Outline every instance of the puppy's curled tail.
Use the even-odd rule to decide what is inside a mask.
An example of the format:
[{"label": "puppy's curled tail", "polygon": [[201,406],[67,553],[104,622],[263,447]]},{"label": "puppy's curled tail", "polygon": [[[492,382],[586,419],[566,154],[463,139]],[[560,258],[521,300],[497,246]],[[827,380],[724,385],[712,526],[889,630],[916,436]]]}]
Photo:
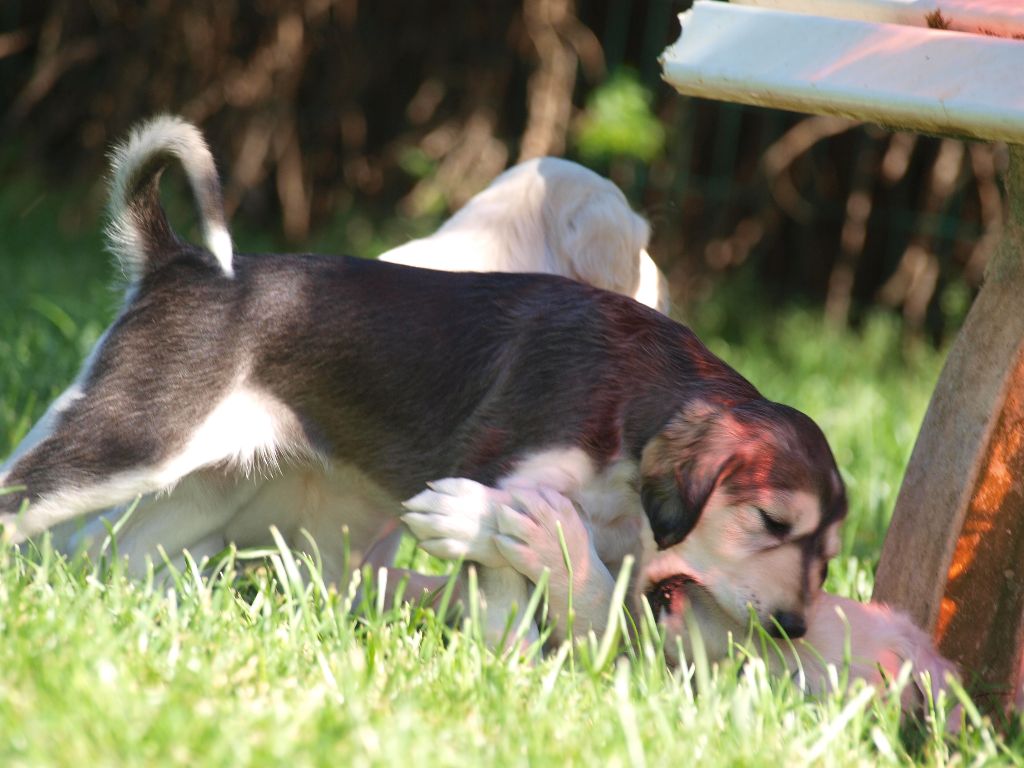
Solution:
[{"label": "puppy's curled tail", "polygon": [[159,181],[162,170],[175,159],[182,165],[191,189],[200,220],[205,247],[214,257],[225,275],[233,276],[233,248],[225,220],[220,183],[212,155],[201,133],[194,125],[176,116],[163,115],[134,127],[126,141],[113,150],[108,227],[106,231],[110,250],[115,254],[128,278],[134,283],[180,249],[180,244],[171,228],[159,200]]}]

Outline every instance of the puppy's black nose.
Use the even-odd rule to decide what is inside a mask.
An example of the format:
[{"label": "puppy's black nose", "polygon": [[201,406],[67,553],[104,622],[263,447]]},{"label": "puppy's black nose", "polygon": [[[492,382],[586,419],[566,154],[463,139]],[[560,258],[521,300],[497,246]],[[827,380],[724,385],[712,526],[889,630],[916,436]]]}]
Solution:
[{"label": "puppy's black nose", "polygon": [[772,618],[773,620],[768,629],[769,635],[776,637],[782,637],[783,633],[791,639],[796,639],[805,635],[806,631],[806,624],[803,615],[793,612],[784,611],[773,614]]}]

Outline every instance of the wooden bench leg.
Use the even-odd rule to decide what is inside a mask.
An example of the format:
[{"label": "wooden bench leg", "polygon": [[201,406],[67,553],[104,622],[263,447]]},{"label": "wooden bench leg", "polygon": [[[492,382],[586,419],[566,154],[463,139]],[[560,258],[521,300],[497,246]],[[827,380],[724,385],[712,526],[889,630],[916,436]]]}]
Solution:
[{"label": "wooden bench leg", "polygon": [[985,282],[951,350],[930,403],[899,494],[877,572],[874,598],[902,608],[924,629],[934,633],[941,652],[959,664],[971,688],[996,710],[1012,702],[1021,685],[1020,663],[1024,649],[1024,147],[1012,146],[1008,182],[1011,209],[1006,233],[987,270]]}]

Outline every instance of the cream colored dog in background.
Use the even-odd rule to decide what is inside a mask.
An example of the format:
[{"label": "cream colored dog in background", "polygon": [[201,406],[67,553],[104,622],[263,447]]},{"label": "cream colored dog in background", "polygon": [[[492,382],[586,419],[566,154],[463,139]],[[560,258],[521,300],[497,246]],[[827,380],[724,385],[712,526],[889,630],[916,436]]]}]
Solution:
[{"label": "cream colored dog in background", "polygon": [[409,242],[379,256],[382,261],[448,271],[499,272],[532,272],[562,275],[596,287],[631,296],[639,302],[668,314],[670,306],[667,281],[646,251],[651,233],[647,221],[633,211],[620,189],[609,180],[576,163],[557,158],[548,157],[522,162],[498,176],[487,188],[475,196],[433,235]]}]

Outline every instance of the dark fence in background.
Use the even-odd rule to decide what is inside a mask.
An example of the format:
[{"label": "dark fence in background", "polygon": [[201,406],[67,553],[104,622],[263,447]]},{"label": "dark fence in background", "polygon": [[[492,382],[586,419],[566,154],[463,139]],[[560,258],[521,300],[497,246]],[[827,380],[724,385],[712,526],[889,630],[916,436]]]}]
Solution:
[{"label": "dark fence in background", "polygon": [[293,246],[327,223],[342,221],[334,246],[365,253],[386,238],[421,229],[460,205],[511,161],[548,152],[578,158],[615,179],[655,226],[654,256],[669,274],[680,301],[705,293],[723,279],[746,281],[768,300],[817,301],[831,321],[856,323],[866,308],[883,304],[903,314],[908,332],[939,338],[960,323],[1002,224],[1002,195],[997,172],[1006,152],[997,147],[891,133],[842,121],[684,99],[660,82],[657,56],[679,31],[674,16],[690,3],[673,0],[459,0],[423,2],[335,0],[229,1],[8,0],[0,6],[0,102],[5,165],[46,171],[59,183],[72,174],[88,180],[103,169],[105,149],[139,118],[160,111],[177,111],[200,123],[221,160],[228,204],[237,219],[275,228]]}]

